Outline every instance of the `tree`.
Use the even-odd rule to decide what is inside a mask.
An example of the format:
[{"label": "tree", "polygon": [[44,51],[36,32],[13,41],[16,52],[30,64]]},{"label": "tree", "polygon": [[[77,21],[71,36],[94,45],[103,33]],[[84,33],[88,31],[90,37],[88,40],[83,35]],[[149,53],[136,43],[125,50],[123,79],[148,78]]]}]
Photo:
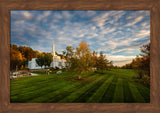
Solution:
[{"label": "tree", "polygon": [[18,51],[14,50],[11,46],[10,53],[10,66],[11,70],[15,70],[16,68],[20,66],[23,59],[22,54]]},{"label": "tree", "polygon": [[148,45],[144,45],[140,48],[141,52],[140,56],[138,56],[134,59],[133,59],[132,63],[131,63],[133,68],[139,73],[139,78],[141,79],[143,76],[145,74],[149,76],[150,76],[150,44],[146,44]]},{"label": "tree", "polygon": [[141,69],[145,71],[145,75],[146,73],[149,77],[150,75],[150,43],[146,45],[144,45],[140,48],[141,52],[140,56],[141,54],[142,57],[141,62],[142,66],[141,64]]},{"label": "tree", "polygon": [[76,47],[76,51],[73,50],[75,49],[71,46],[67,46],[66,51],[64,53],[66,54],[66,58],[68,59],[67,61],[69,65],[68,68],[71,72],[77,73],[79,74],[78,78],[80,79],[82,78],[82,74],[86,73],[90,71],[91,71],[91,50],[90,52],[89,47],[87,43],[83,41],[81,41],[81,42],[77,48]]},{"label": "tree", "polygon": [[21,64],[24,68],[23,69],[27,68],[28,62],[26,58],[24,56],[22,61]]},{"label": "tree", "polygon": [[39,66],[41,66],[42,69],[43,64],[46,68],[46,66],[50,67],[51,62],[53,61],[53,57],[51,53],[47,53],[43,52],[42,54],[38,55],[36,61]]},{"label": "tree", "polygon": [[41,65],[41,69],[44,64],[44,54],[41,54],[37,56],[36,62],[40,67]]},{"label": "tree", "polygon": [[44,55],[44,64],[46,68],[46,66],[50,67],[51,62],[53,61],[53,57],[51,53],[43,53]]},{"label": "tree", "polygon": [[78,47],[77,47],[75,51],[74,52],[74,48],[72,46],[68,46],[66,47],[66,51],[63,51],[63,55],[64,55],[67,61],[68,70],[72,72],[77,73],[79,74],[78,78],[80,79],[82,78],[82,74],[83,74],[93,71],[97,68],[101,70],[106,70],[108,64],[112,65],[112,62],[109,62],[106,58],[101,51],[99,58],[97,55],[97,51],[96,53],[94,50],[92,54],[87,43],[83,41],[81,41],[81,42]]},{"label": "tree", "polygon": [[89,47],[87,43],[82,40],[80,44],[79,43],[79,47],[76,48],[76,55],[77,59],[76,57],[77,62],[77,66],[75,66],[75,71],[80,74],[79,77],[79,79],[81,79],[81,75],[90,71],[91,71],[91,67],[92,69],[91,64],[91,50],[90,52]]},{"label": "tree", "polygon": [[[27,67],[28,63],[28,61],[29,61],[33,58],[37,58],[38,56],[37,64],[42,67],[45,63],[45,66],[50,66],[51,61],[52,63],[53,58],[51,54],[49,53],[45,53],[43,54],[37,51],[34,51],[32,48],[24,46],[20,46],[18,47],[17,45],[13,44],[9,45],[11,46],[11,69],[15,69],[15,65],[20,68],[23,67],[23,69]],[[42,61],[42,57],[43,59],[45,61]],[[45,59],[43,58],[45,55]],[[17,59],[16,62],[15,59],[16,59]],[[18,60],[18,59],[20,59],[22,60]],[[22,59],[21,58],[22,56]],[[14,62],[13,60],[14,59]]]},{"label": "tree", "polygon": [[138,75],[137,80],[145,85],[150,86],[150,44],[146,44],[148,45],[144,45],[140,48],[141,52],[140,56],[138,56],[134,59],[133,59],[131,64],[133,69],[137,72],[139,76]]},{"label": "tree", "polygon": [[10,45],[12,49],[18,51],[19,49],[17,45],[13,44]]},{"label": "tree", "polygon": [[76,60],[73,58],[75,54],[74,49],[75,51],[75,48],[71,46],[67,46],[66,49],[66,51],[63,51],[63,55],[65,55],[66,59],[67,60],[66,65],[68,69],[71,68],[71,63],[72,63]]},{"label": "tree", "polygon": [[113,69],[114,68],[113,61],[109,61],[108,63],[108,67],[109,69]]},{"label": "tree", "polygon": [[96,64],[98,59],[97,52],[93,51],[91,58],[92,60],[91,59],[92,65],[93,66],[91,67],[96,68]]},{"label": "tree", "polygon": [[97,69],[98,70],[102,70],[102,71],[107,69],[107,65],[109,62],[106,58],[105,54],[104,56],[102,51],[101,50],[100,55],[99,57],[98,57],[96,65]]}]

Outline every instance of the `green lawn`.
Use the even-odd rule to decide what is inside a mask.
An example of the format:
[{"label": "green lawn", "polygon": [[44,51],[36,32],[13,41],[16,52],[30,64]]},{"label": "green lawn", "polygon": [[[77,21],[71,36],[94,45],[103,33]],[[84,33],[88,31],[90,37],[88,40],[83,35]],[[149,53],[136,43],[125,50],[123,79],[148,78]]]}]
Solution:
[{"label": "green lawn", "polygon": [[89,73],[83,76],[83,80],[79,81],[77,79],[77,75],[70,74],[65,72],[61,74],[49,74],[51,75],[40,74],[39,76],[29,77],[23,77],[12,80],[11,81],[11,103],[146,103],[150,102],[150,89],[140,84],[133,81],[131,77],[137,76],[134,72],[133,70],[125,69],[112,69],[114,70],[107,71],[103,74],[97,73]]}]

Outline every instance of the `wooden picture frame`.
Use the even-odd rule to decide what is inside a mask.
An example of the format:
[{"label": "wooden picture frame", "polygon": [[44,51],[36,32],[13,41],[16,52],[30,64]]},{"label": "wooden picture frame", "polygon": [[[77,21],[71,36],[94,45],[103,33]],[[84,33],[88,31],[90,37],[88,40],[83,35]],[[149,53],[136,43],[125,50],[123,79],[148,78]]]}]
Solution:
[{"label": "wooden picture frame", "polygon": [[[74,0],[29,0],[31,1],[25,0],[1,0],[0,3],[0,113],[55,113],[62,112],[71,113],[69,112],[78,113],[83,113],[81,112],[88,113],[122,113],[120,112],[127,113],[160,113],[160,50],[159,52],[160,44],[160,32],[159,34],[160,26],[160,0],[89,0],[78,0],[80,1]],[[150,22],[151,27],[150,32],[151,30],[151,58],[150,60],[151,80],[150,94],[151,98],[150,103],[10,103],[10,75],[9,77],[10,69],[10,14],[10,10],[150,10],[151,14],[151,24]]]}]

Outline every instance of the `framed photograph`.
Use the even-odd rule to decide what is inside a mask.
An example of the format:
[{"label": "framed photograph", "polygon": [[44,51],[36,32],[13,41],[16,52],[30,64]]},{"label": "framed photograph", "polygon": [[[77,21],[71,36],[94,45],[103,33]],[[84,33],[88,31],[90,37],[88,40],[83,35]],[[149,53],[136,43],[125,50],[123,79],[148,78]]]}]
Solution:
[{"label": "framed photograph", "polygon": [[159,10],[160,1],[144,0],[139,0],[135,1],[131,0],[110,1],[100,0],[87,1],[83,0],[79,1],[72,1],[64,0],[58,1],[54,0],[50,1],[27,2],[23,1],[12,1],[8,0],[0,2],[1,10],[1,28],[0,32],[1,36],[1,49],[0,76],[1,83],[0,87],[1,91],[0,95],[1,111],[7,113],[13,112],[17,113],[26,112],[51,112],[55,113],[60,112],[86,112],[90,113],[95,112],[111,112],[115,113],[124,112],[156,113],[160,112],[160,95],[159,70],[160,66],[159,53],[159,40],[160,36],[158,30],[160,27],[159,18],[160,20],[160,8]]}]

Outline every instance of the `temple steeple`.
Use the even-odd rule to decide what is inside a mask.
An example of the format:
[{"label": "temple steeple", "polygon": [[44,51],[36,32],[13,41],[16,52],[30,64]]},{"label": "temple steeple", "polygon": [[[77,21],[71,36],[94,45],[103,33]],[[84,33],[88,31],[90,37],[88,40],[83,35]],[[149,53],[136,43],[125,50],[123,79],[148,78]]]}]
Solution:
[{"label": "temple steeple", "polygon": [[55,55],[55,50],[54,41],[53,42],[52,51],[53,57],[57,55]]}]

